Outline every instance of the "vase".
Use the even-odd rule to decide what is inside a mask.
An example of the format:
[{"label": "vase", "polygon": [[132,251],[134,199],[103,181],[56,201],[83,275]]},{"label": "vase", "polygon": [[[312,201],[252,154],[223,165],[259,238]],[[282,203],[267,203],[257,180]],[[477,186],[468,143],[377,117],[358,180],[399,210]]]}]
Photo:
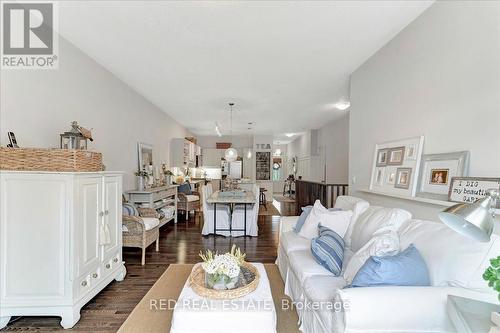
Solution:
[{"label": "vase", "polygon": [[224,290],[233,289],[237,287],[238,277],[230,278],[229,276],[222,274],[205,274],[205,282],[207,287],[216,290]]},{"label": "vase", "polygon": [[137,190],[140,191],[144,191],[145,188],[144,183],[144,177],[140,176],[136,176],[136,182]]}]

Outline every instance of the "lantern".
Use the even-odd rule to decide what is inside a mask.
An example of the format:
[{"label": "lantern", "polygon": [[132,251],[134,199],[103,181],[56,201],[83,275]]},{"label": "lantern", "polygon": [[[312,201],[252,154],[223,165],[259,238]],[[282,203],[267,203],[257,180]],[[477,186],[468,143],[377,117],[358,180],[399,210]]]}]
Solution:
[{"label": "lantern", "polygon": [[73,121],[71,124],[72,128],[71,131],[60,134],[60,146],[62,149],[66,149],[87,150],[87,139],[93,140],[90,131],[80,127],[76,121]]}]

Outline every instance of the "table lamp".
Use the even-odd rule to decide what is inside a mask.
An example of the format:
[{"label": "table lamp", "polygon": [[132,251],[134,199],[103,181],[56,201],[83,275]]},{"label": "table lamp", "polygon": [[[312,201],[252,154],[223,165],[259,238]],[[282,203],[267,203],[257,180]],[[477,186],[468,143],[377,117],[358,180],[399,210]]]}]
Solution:
[{"label": "table lamp", "polygon": [[465,236],[481,242],[489,242],[494,226],[496,201],[500,198],[500,191],[495,189],[488,189],[485,197],[477,200],[473,203],[461,203],[450,207],[439,213],[439,217],[448,227]]}]

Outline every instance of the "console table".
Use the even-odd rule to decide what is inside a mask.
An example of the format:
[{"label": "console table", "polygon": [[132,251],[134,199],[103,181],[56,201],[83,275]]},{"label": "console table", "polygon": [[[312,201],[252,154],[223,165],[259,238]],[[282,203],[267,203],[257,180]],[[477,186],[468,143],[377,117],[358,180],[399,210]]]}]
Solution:
[{"label": "console table", "polygon": [[128,191],[126,192],[129,197],[129,202],[136,205],[140,207],[146,207],[156,209],[160,209],[167,206],[171,206],[175,207],[175,209],[173,217],[160,220],[159,228],[172,220],[177,224],[177,191],[178,185],[168,185],[149,189],[142,191]]}]

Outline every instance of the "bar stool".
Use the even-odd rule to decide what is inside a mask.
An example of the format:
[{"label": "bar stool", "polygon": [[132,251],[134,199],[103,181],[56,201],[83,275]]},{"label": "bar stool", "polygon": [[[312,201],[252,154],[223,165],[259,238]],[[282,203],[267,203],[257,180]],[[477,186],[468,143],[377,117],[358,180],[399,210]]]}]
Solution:
[{"label": "bar stool", "polygon": [[259,193],[260,191],[259,198],[259,204],[264,206],[267,211],[267,205],[266,207],[267,202],[265,193],[267,190],[266,188],[262,188],[261,186]]}]

